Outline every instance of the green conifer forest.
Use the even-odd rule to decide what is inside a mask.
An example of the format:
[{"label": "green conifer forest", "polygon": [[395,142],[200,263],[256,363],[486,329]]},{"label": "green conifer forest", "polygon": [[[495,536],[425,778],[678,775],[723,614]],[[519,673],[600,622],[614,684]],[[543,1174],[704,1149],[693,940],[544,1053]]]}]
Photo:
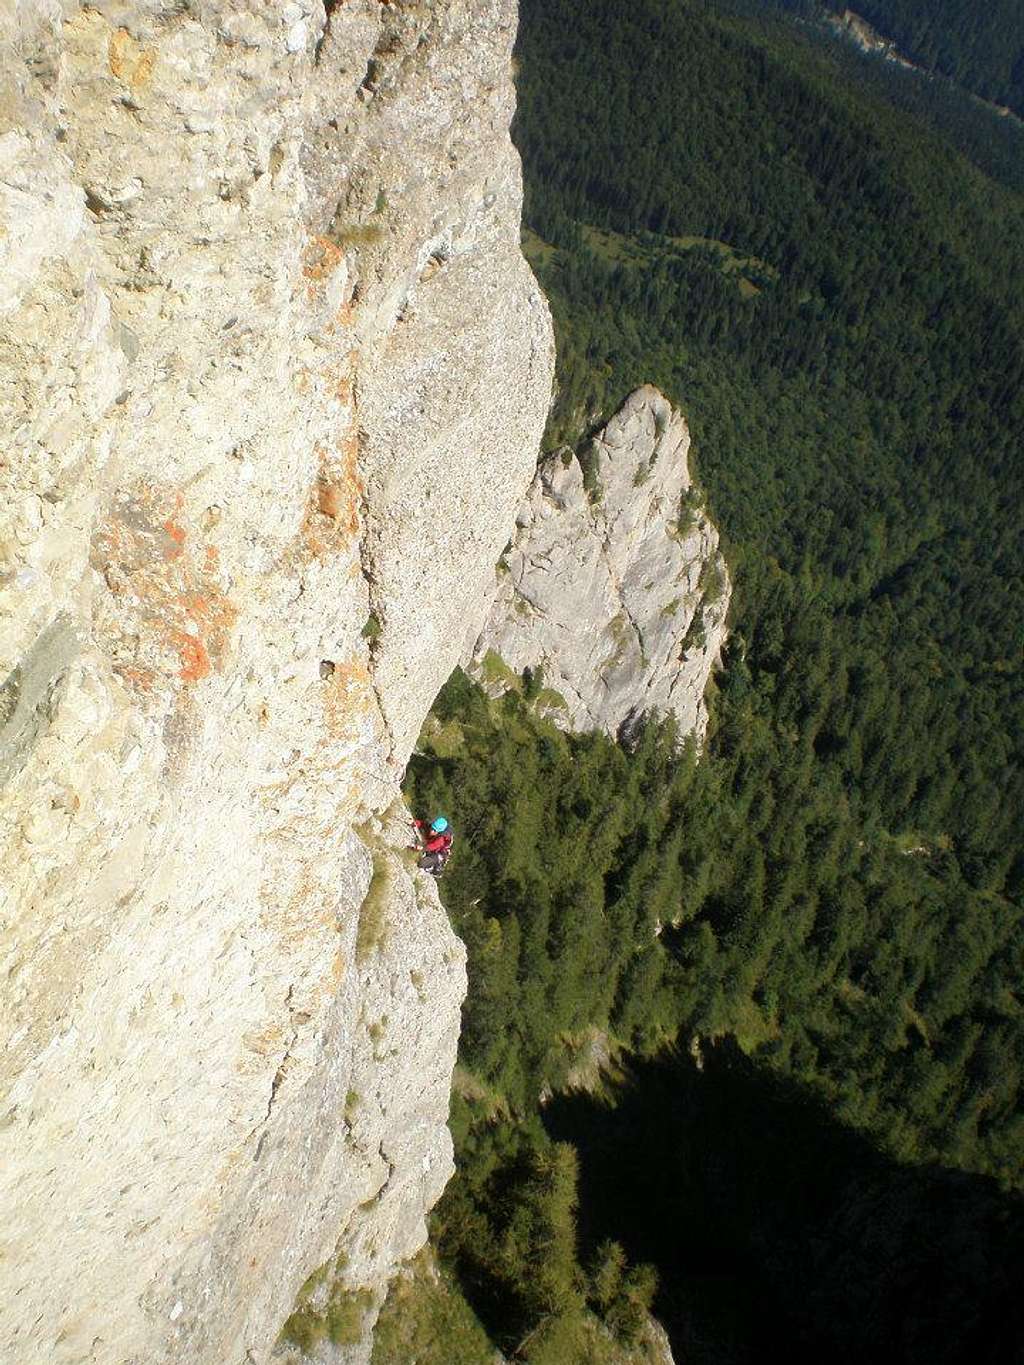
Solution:
[{"label": "green conifer forest", "polygon": [[[434,1247],[479,1335],[465,1360],[487,1359],[483,1340],[532,1363],[647,1359],[646,1308],[668,1325],[677,1361],[1008,1361],[1023,1358],[1024,1008],[1024,785],[1022,433],[1024,429],[1024,193],[979,134],[977,107],[902,102],[804,23],[764,6],[672,0],[522,0],[517,125],[527,186],[524,244],[556,316],[559,377],[546,443],[580,441],[640,382],[655,382],[689,417],[695,461],[735,579],[729,643],[714,689],[710,738],[702,756],[654,720],[628,749],[602,736],[566,736],[544,717],[533,677],[494,702],[459,672],[440,695],[409,770],[408,797],[418,811],[445,810],[460,836],[441,894],[469,953],[470,986],[451,1116],[459,1170],[435,1214]],[[982,50],[965,18],[962,52]]]}]

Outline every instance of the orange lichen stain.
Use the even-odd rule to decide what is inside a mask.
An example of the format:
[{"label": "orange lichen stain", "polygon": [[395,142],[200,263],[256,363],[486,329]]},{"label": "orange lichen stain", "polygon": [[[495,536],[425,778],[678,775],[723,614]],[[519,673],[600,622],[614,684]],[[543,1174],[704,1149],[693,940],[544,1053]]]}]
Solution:
[{"label": "orange lichen stain", "polygon": [[[354,398],[354,377],[356,372],[358,356],[355,349],[350,349],[347,356],[347,365],[334,380],[334,391],[337,398],[347,406],[351,406]],[[325,378],[328,384],[332,381],[329,373]]]},{"label": "orange lichen stain", "polygon": [[129,665],[116,665],[115,670],[119,676],[135,690],[143,692],[150,692],[154,686],[155,676],[153,669],[136,667]]},{"label": "orange lichen stain", "polygon": [[149,83],[156,61],[156,52],[148,48],[141,54],[130,79],[130,83],[135,90]]},{"label": "orange lichen stain", "polygon": [[341,491],[336,484],[319,483],[318,488],[318,510],[324,515],[333,519],[337,519],[341,513],[343,500]]},{"label": "orange lichen stain", "polygon": [[167,547],[165,554],[167,558],[175,558],[182,553],[186,537],[186,531],[171,519],[163,521],[163,529],[173,543]]},{"label": "orange lichen stain", "polygon": [[135,90],[139,89],[150,81],[156,60],[156,53],[151,49],[141,49],[127,30],[122,28],[118,30],[111,36],[108,46],[108,65],[112,74]]},{"label": "orange lichen stain", "polygon": [[237,610],[221,592],[213,593],[191,593],[183,601],[184,609],[191,620],[195,622],[201,633],[209,637],[215,637],[220,645],[227,644],[220,637],[232,627],[237,617]]},{"label": "orange lichen stain", "polygon": [[136,44],[126,29],[119,29],[110,38],[108,48],[108,62],[111,73],[119,79],[124,79],[130,67],[134,65],[136,48]]},{"label": "orange lichen stain", "polygon": [[202,639],[191,635],[183,631],[172,630],[169,635],[170,642],[178,653],[181,663],[179,675],[184,682],[195,682],[211,673],[211,664],[209,654]]},{"label": "orange lichen stain", "polygon": [[317,282],[325,281],[343,262],[344,252],[330,238],[321,235],[312,237],[305,248],[302,269],[303,274],[307,279]]},{"label": "orange lichen stain", "polygon": [[355,659],[336,664],[329,686],[325,689],[323,702],[326,727],[331,736],[337,739],[350,740],[357,737],[374,704],[372,685],[368,669],[361,660]]},{"label": "orange lichen stain", "polygon": [[[115,671],[137,692],[153,693],[161,680],[188,687],[223,666],[237,612],[218,582],[219,557],[215,546],[199,542],[184,526],[184,495],[164,487],[144,485],[118,494],[107,521],[94,536],[91,563],[103,571],[116,607],[112,644]],[[178,662],[169,666],[169,656]]]},{"label": "orange lichen stain", "polygon": [[207,617],[201,618],[204,634],[198,637],[200,652],[198,664],[202,671],[197,674],[190,656],[182,655],[181,678],[185,681],[196,681],[200,677],[205,676],[214,668],[214,658],[219,665],[226,653],[229,641],[230,629],[237,617],[237,610],[224,599],[219,599]]},{"label": "orange lichen stain", "polygon": [[340,453],[341,474],[339,485],[343,492],[344,498],[343,506],[336,519],[346,536],[353,538],[359,533],[360,505],[364,490],[358,467],[359,448],[358,439],[353,431],[342,442]]},{"label": "orange lichen stain", "polygon": [[307,552],[316,559],[348,548],[359,533],[361,502],[364,490],[358,467],[358,438],[351,430],[335,452],[329,452],[320,446],[316,450],[321,467],[308,499],[301,529],[302,538]]},{"label": "orange lichen stain", "polygon": [[[339,894],[329,868],[322,860],[320,865],[306,863],[298,870],[285,889],[279,882],[263,889],[259,913],[261,927],[270,933],[281,956],[294,956],[304,965],[301,1007],[291,1017],[308,1020],[315,1012],[329,1004],[345,979],[350,963],[341,949],[323,940],[327,934],[333,937],[339,927]],[[317,831],[323,847],[330,847],[337,842],[346,826],[344,819],[337,826]],[[328,950],[310,960],[311,935]]]},{"label": "orange lichen stain", "polygon": [[[310,932],[319,926],[327,928],[331,915],[328,905],[334,900],[334,892],[314,870],[305,866],[298,874],[286,894],[280,884],[266,889],[262,895],[259,916],[261,927],[273,935],[278,950],[283,953],[296,953],[301,957],[307,957]],[[313,1003],[316,998],[306,981],[303,991],[304,1003]]]}]

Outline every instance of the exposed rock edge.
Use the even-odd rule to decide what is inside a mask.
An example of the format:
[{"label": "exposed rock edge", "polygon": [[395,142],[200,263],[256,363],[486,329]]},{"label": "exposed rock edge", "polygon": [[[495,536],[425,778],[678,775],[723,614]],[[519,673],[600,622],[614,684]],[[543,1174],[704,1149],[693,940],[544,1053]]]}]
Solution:
[{"label": "exposed rock edge", "polygon": [[472,649],[472,670],[497,691],[505,686],[502,670],[541,670],[545,689],[538,699],[557,723],[573,730],[601,729],[614,736],[627,733],[648,713],[675,717],[681,737],[692,734],[701,743],[708,725],[704,694],[724,642],[731,586],[718,535],[688,469],[689,432],[683,415],[652,385],[633,391],[607,425],[575,452],[566,448],[543,459],[517,517],[516,530],[499,566],[497,593],[488,618]]},{"label": "exposed rock edge", "polygon": [[309,1272],[330,1261],[369,1305],[351,1360],[365,1359],[376,1304],[396,1264],[424,1242],[426,1213],[452,1171],[446,1111],[466,969],[431,881],[409,867],[398,776],[436,688],[457,660],[466,622],[484,616],[495,562],[532,472],[550,390],[553,345],[547,309],[518,251],[520,176],[510,139],[513,0],[434,0],[429,6],[359,0],[245,6],[226,0],[179,5],[150,0],[20,0],[0,15],[0,397],[7,441],[0,477],[0,961],[4,982],[0,1079],[0,1358],[14,1362],[264,1362]]}]

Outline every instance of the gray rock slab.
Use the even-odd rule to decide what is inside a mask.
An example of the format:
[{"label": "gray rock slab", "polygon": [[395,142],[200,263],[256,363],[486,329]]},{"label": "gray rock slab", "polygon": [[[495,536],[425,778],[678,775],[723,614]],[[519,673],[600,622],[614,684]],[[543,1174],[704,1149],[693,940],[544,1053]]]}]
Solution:
[{"label": "gray rock slab", "polygon": [[499,568],[496,594],[485,625],[471,647],[471,666],[479,675],[496,674],[483,663],[491,651],[514,671],[543,669],[544,685],[558,695],[547,705],[553,719],[569,728],[626,732],[646,713],[674,716],[681,736],[692,734],[701,742],[708,722],[703,696],[725,636],[731,585],[716,533],[688,471],[689,432],[683,416],[651,385],[634,391],[607,425],[575,453],[566,449],[544,458],[516,518],[516,532]]}]

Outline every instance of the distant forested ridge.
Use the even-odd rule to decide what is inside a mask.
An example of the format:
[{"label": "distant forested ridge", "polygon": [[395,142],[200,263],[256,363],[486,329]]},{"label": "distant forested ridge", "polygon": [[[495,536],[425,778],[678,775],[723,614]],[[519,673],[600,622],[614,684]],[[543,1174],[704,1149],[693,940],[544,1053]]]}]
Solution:
[{"label": "distant forested ridge", "polygon": [[1018,0],[860,0],[852,7],[885,36],[894,40],[903,53],[917,64],[944,74],[986,100],[1024,113],[1024,9]]},{"label": "distant forested ridge", "polygon": [[711,0],[710,9],[748,15],[779,13],[814,22],[850,11],[869,23],[881,37],[894,43],[901,55],[925,73],[938,73],[985,102],[1011,109],[1019,115],[1024,111],[1024,11],[1017,0],[858,0],[850,6],[840,0]]}]

